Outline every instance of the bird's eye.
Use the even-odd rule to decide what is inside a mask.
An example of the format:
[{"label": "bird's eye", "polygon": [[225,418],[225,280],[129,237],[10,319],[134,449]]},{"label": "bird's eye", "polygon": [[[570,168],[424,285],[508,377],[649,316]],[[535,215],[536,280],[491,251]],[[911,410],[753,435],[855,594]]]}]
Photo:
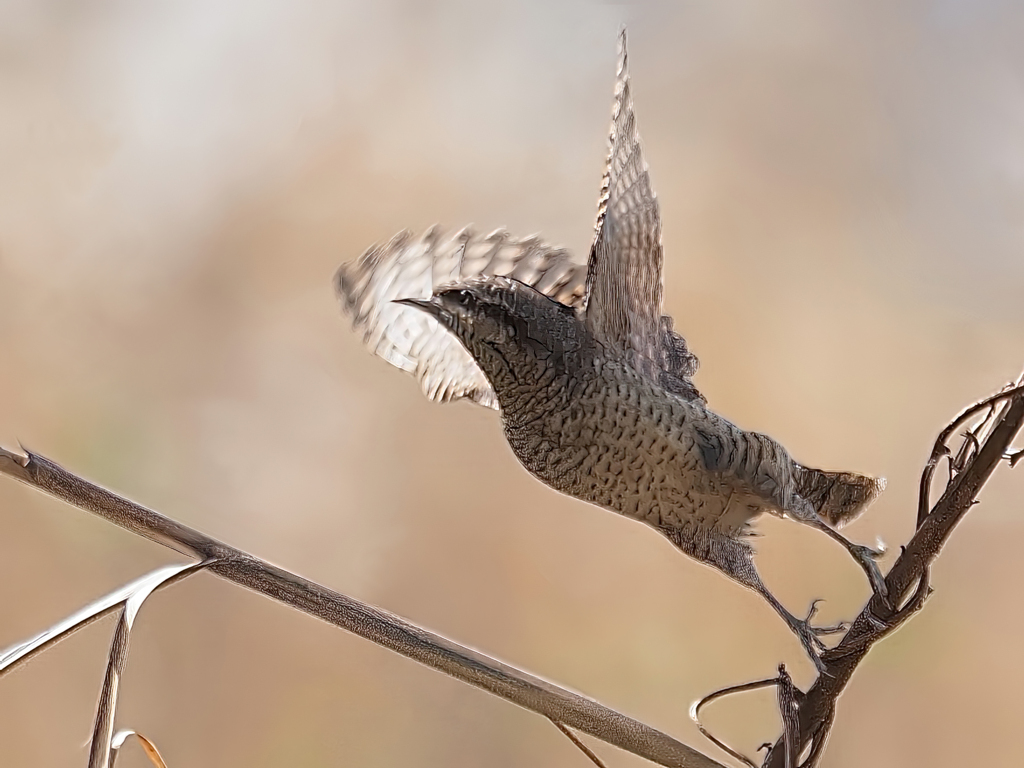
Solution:
[{"label": "bird's eye", "polygon": [[462,289],[457,292],[457,300],[460,305],[464,306],[468,306],[472,300],[472,296],[470,290]]}]

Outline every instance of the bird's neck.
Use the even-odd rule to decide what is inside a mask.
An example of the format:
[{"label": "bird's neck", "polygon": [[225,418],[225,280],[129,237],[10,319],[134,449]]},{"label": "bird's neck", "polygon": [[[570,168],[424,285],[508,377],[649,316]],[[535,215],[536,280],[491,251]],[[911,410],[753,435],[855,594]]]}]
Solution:
[{"label": "bird's neck", "polygon": [[561,393],[582,368],[588,347],[586,334],[580,333],[583,324],[571,329],[564,327],[551,328],[546,325],[523,321],[509,334],[507,342],[498,344],[482,344],[471,352],[487,377],[498,398],[502,411],[507,414],[528,413],[538,416],[551,407],[556,407]]}]

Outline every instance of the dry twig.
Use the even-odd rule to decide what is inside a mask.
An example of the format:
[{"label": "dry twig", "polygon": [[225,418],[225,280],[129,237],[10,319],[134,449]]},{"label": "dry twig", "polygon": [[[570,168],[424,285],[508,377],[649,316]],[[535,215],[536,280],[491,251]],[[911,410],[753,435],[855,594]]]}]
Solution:
[{"label": "dry twig", "polygon": [[596,737],[668,768],[724,768],[720,763],[664,733],[598,703],[446,639],[388,613],[286,571],[119,496],[69,472],[31,451],[22,456],[0,447],[0,474],[5,474],[187,556],[214,562],[207,567],[210,572],[351,632],[560,723]]},{"label": "dry twig", "polygon": [[109,768],[116,753],[114,733],[114,724],[120,684],[127,662],[131,630],[138,613],[146,599],[157,589],[168,582],[182,577],[185,573],[196,571],[211,564],[210,560],[201,562],[165,567],[136,582],[136,586],[121,604],[120,613],[111,644],[107,666],[97,708],[89,755],[89,768]]},{"label": "dry twig", "polygon": [[559,731],[564,735],[593,763],[600,768],[606,768],[602,760],[567,727],[563,724],[553,720],[551,721]]}]

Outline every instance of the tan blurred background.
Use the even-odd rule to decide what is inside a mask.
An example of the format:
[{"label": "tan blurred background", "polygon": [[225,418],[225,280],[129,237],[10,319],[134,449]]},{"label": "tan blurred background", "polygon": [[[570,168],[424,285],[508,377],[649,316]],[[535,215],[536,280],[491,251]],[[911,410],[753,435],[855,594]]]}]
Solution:
[{"label": "tan blurred background", "polygon": [[[1017,376],[1024,362],[1024,7],[1001,2],[711,2],[628,6],[536,3],[499,11],[445,2],[403,5],[209,0],[67,4],[12,0],[0,14],[0,444],[24,444],[109,487],[270,560],[573,688],[718,755],[687,720],[690,702],[717,687],[769,676],[784,659],[804,686],[813,674],[796,641],[760,599],[680,555],[654,531],[547,491],[515,463],[491,411],[427,403],[411,380],[366,353],[339,315],[329,282],[336,265],[406,226],[418,231],[435,222],[540,233],[584,256],[590,240],[610,108],[617,26],[628,21],[636,107],[665,221],[667,308],[704,363],[696,382],[715,408],[744,427],[772,433],[805,463],[887,475],[890,490],[849,533],[896,547],[910,535],[919,470],[936,433],[959,408]],[[119,721],[154,738],[172,766],[564,766],[586,762],[548,722],[366,642],[207,576],[158,594],[140,615]],[[1024,603],[1020,598],[1024,474],[1001,471],[941,557],[928,610],[866,660],[843,699],[825,766],[1012,765],[1019,759]],[[28,637],[93,598],[170,559],[169,552],[10,481],[0,481],[0,647]],[[100,624],[0,682],[0,766],[82,765],[111,625]],[[837,546],[788,522],[762,521],[759,562],[767,582],[795,613],[824,596],[822,620],[852,617],[868,593],[862,574]],[[715,705],[707,722],[749,752],[778,733],[771,693]],[[639,766],[641,761],[598,743],[610,766]],[[118,766],[145,765],[136,750]]]}]

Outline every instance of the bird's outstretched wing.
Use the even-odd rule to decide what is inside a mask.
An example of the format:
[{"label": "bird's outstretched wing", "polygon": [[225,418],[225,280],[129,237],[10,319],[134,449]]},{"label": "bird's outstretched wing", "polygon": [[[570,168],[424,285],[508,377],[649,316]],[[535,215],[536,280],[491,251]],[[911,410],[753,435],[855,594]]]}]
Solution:
[{"label": "bird's outstretched wing", "polygon": [[671,317],[662,316],[662,253],[660,212],[643,155],[631,98],[625,33],[620,33],[618,69],[616,78],[609,153],[599,199],[595,240],[589,257],[585,314],[587,324],[598,339],[626,356],[638,371],[688,399],[703,399],[690,381],[697,368],[697,359],[688,349],[684,339],[673,332]]},{"label": "bird's outstretched wing", "polygon": [[358,259],[341,266],[335,276],[335,286],[343,308],[372,351],[394,365],[415,375],[429,399],[445,402],[465,398],[497,410],[497,399],[485,376],[458,340],[423,312],[392,302],[402,298],[429,298],[437,286],[479,275],[511,277],[527,284],[564,305],[582,307],[587,266],[573,262],[565,250],[547,245],[535,236],[515,241],[502,229],[483,237],[467,229],[447,238],[435,226],[417,240],[407,231],[397,234],[390,242],[370,248]]}]

